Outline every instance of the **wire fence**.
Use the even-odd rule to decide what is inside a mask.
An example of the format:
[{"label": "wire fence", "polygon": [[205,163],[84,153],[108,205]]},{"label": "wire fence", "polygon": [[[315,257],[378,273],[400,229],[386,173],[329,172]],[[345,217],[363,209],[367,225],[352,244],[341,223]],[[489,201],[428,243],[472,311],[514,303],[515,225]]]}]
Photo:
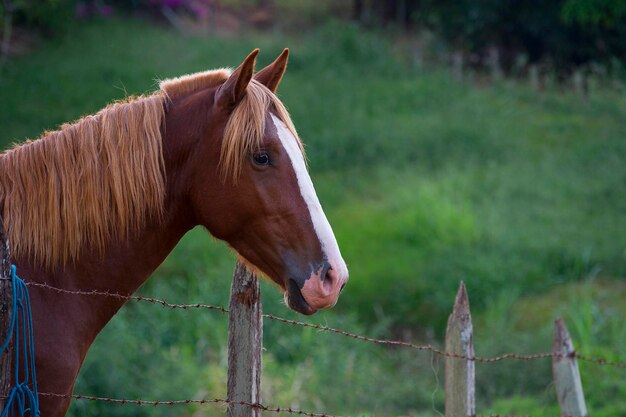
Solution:
[{"label": "wire fence", "polygon": [[[471,355],[445,351],[430,344],[421,345],[405,341],[375,338],[323,325],[308,323],[281,317],[270,314],[262,314],[263,318],[289,325],[315,329],[319,331],[333,333],[360,341],[387,346],[394,346],[422,351],[427,351],[446,358],[462,360],[470,362],[493,363],[509,359],[514,360],[526,361],[552,358],[553,360],[565,358],[576,359],[599,365],[611,366],[617,368],[626,369],[626,363],[608,360],[604,358],[586,356],[573,351],[566,354],[557,351],[532,354],[526,354],[508,353],[492,357],[483,357]],[[227,406],[244,406],[259,412],[281,413],[312,417],[344,417],[339,415],[306,411],[289,407],[282,407],[266,405],[259,402],[243,401],[219,398],[188,399],[174,400],[153,400],[116,398],[78,394],[65,394],[46,392],[40,392],[41,397],[101,402],[120,405],[151,406],[165,406],[217,404]],[[178,304],[151,297],[132,295],[124,295],[110,291],[94,290],[73,290],[56,287],[45,283],[27,282],[28,287],[41,288],[61,294],[90,297],[110,297],[124,302],[131,301],[149,303],[167,308],[184,310],[195,309],[201,309],[229,313],[229,309],[222,306],[199,303],[191,304]],[[520,416],[492,414],[487,416],[479,416],[471,414],[471,417],[532,417],[528,415]]]},{"label": "wire fence", "polygon": [[[567,355],[557,352],[546,352],[530,354],[507,353],[492,357],[470,356],[447,352],[429,344],[421,345],[405,341],[374,338],[323,325],[308,323],[281,317],[270,314],[262,314],[264,318],[290,325],[310,328],[340,335],[362,341],[381,345],[396,346],[422,351],[427,351],[445,357],[484,363],[493,363],[509,359],[523,361],[569,357],[599,365],[611,366],[617,368],[626,369],[626,363],[608,360],[604,358],[592,357],[573,352]],[[27,286],[43,288],[68,295],[93,296],[104,296],[126,301],[146,302],[173,309],[205,309],[228,313],[229,311],[226,307],[199,303],[191,304],[176,304],[160,299],[142,296],[127,296],[109,291],[87,290],[71,290],[55,287],[45,283],[28,282]]]},{"label": "wire fence", "polygon": [[[161,401],[133,399],[125,399],[75,394],[38,393],[42,396],[67,399],[95,401],[123,405],[134,405],[142,407],[159,406],[172,406],[197,404],[202,405],[211,404],[234,405],[243,405],[266,412],[281,413],[314,417],[346,417],[346,416],[331,414],[310,412],[297,409],[290,407],[283,407],[269,406],[259,403],[255,403],[217,398],[211,399],[192,399]],[[491,414],[487,415],[476,415],[467,417],[533,417],[529,415],[516,415]],[[409,414],[402,417],[412,417]]]}]

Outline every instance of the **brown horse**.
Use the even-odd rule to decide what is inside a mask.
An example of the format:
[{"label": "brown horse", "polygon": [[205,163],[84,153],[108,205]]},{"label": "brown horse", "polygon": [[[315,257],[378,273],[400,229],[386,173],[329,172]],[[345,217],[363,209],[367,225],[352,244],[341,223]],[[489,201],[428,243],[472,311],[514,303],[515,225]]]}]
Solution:
[{"label": "brown horse", "polygon": [[[276,282],[284,292],[288,307],[306,315],[334,305],[348,277],[347,269],[307,172],[301,144],[286,109],[274,94],[287,66],[288,49],[267,67],[254,75],[255,49],[236,70],[213,70],[161,82],[158,93],[113,104],[101,111],[0,155],[0,204],[20,276],[27,282],[45,283],[68,290],[99,290],[129,295],[145,282],[186,232],[196,225],[202,225],[214,236],[227,242],[247,265]],[[31,286],[39,391],[70,395],[84,356],[97,335],[124,302],[110,297],[78,297]],[[70,399],[42,397],[41,416],[60,417],[66,413]]]}]

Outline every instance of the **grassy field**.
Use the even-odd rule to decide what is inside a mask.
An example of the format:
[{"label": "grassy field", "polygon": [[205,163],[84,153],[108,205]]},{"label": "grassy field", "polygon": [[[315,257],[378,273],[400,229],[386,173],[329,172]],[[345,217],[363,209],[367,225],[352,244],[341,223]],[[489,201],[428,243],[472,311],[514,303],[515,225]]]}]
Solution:
[{"label": "grassy field", "polygon": [[[511,352],[530,353],[550,350],[552,320],[564,316],[580,353],[626,362],[626,148],[626,96],[620,91],[598,89],[584,100],[563,89],[535,93],[523,84],[507,81],[482,87],[456,81],[445,71],[412,69],[403,45],[387,37],[332,23],[304,36],[246,34],[228,39],[189,37],[136,20],[113,20],[82,25],[66,38],[45,42],[34,52],[10,62],[0,75],[0,143],[5,146],[102,108],[109,101],[155,89],[155,79],[239,63],[253,47],[261,47],[260,65],[268,63],[285,45],[293,48],[290,66],[280,92],[307,146],[312,176],[351,271],[351,280],[337,308],[306,320],[376,336],[406,338],[417,343],[440,344],[457,287],[463,279],[468,288],[474,314],[476,354],[485,356]],[[427,353],[376,347],[338,336],[267,322],[265,328],[264,403],[349,415],[437,415],[444,410],[441,360]],[[152,305],[130,304],[106,328],[90,352],[76,389],[79,393],[150,399],[209,398],[225,396],[227,321],[220,313],[171,311]],[[185,238],[141,292],[175,302],[226,304],[234,258],[223,245],[212,240],[204,230],[196,229]],[[479,414],[501,413],[557,416],[549,361],[517,362],[477,365]],[[625,370],[585,364],[581,366],[590,414],[599,417],[626,414]],[[171,415],[171,408],[135,408],[75,402],[71,416]],[[277,290],[264,284],[264,309],[274,314],[295,318],[282,304]],[[177,408],[182,416],[223,415],[220,407]]]}]

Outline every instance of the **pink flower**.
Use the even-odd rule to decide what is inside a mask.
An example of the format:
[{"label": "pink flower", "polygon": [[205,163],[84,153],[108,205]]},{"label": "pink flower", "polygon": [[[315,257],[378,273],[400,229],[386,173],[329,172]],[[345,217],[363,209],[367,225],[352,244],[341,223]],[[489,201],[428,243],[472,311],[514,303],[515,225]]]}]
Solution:
[{"label": "pink flower", "polygon": [[161,0],[160,2],[162,6],[163,6],[171,8],[176,8],[185,4],[186,2],[186,0]]},{"label": "pink flower", "polygon": [[101,15],[99,16],[107,17],[111,15],[113,11],[113,8],[109,5],[105,5],[107,4],[103,5],[98,8],[98,13]]},{"label": "pink flower", "polygon": [[81,1],[76,4],[75,13],[77,17],[81,18],[85,18],[89,17],[91,10],[90,11],[90,6],[86,3]]},{"label": "pink flower", "polygon": [[209,13],[209,9],[207,5],[199,2],[194,2],[190,7],[192,11],[198,19],[206,19]]}]

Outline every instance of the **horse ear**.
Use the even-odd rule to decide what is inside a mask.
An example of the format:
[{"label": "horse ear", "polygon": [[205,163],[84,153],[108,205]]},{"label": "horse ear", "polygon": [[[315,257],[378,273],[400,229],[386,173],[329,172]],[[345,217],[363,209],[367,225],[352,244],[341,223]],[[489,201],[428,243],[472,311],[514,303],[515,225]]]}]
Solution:
[{"label": "horse ear", "polygon": [[219,105],[230,108],[236,106],[246,94],[246,89],[252,78],[256,57],[260,50],[256,48],[249,54],[240,66],[235,69],[226,81],[220,88],[217,93],[216,101]]},{"label": "horse ear", "polygon": [[264,68],[257,73],[254,78],[273,92],[275,93],[286,69],[289,55],[289,49],[285,48],[284,50],[273,63]]}]

